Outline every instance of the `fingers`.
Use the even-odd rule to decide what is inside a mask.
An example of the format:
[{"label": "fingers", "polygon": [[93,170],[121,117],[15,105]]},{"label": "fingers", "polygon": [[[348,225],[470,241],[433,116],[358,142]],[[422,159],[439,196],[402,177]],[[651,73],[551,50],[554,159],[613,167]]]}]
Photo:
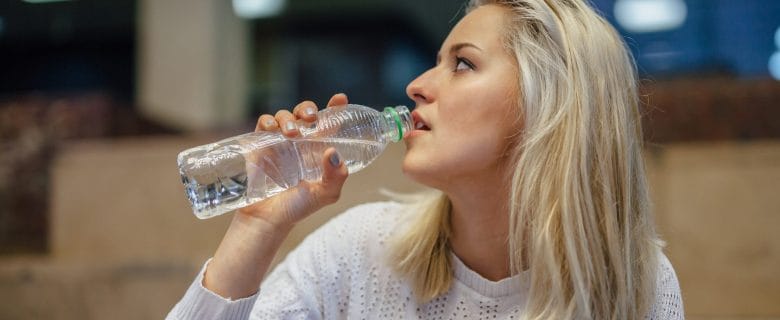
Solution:
[{"label": "fingers", "polygon": [[314,191],[318,204],[322,206],[334,203],[339,199],[343,185],[348,175],[348,170],[343,160],[337,152],[336,149],[331,147],[324,152],[322,161],[323,173],[322,179],[320,183]]},{"label": "fingers", "polygon": [[332,96],[327,105],[327,107],[339,106],[348,104],[348,99],[346,94],[340,93],[333,96]]},{"label": "fingers", "polygon": [[286,110],[279,110],[274,116],[283,134],[288,137],[295,137],[298,133],[298,129],[297,125],[295,121],[296,119],[294,115],[290,111]]},{"label": "fingers", "polygon": [[[274,115],[264,114],[259,117],[254,131],[271,131],[280,130],[286,136],[293,137],[299,134],[297,120],[301,119],[306,122],[314,122],[317,118],[317,107],[315,103],[311,101],[303,101],[294,107],[292,112],[285,110],[280,110]],[[345,94],[340,93],[332,96],[327,105],[328,107],[339,106],[348,104],[348,99]]]},{"label": "fingers", "polygon": [[259,116],[255,130],[256,131],[270,131],[277,130],[279,127],[277,123],[275,118],[273,116],[266,114]]},{"label": "fingers", "polygon": [[[256,126],[255,131],[270,131],[281,130],[284,135],[292,137],[298,134],[298,130],[296,122],[298,117],[286,110],[280,110],[273,116],[266,114],[259,116]],[[298,111],[301,113],[305,114],[305,111]],[[316,119],[316,114],[313,118]]]},{"label": "fingers", "polygon": [[316,120],[317,107],[315,103],[311,101],[305,101],[300,103],[293,109],[293,113],[296,117],[305,121],[310,122]]},{"label": "fingers", "polygon": [[340,197],[343,186],[348,174],[348,170],[344,161],[332,146],[324,151],[322,161],[323,174],[320,181],[303,181],[297,186],[270,198],[238,210],[244,214],[260,217],[276,226],[289,226],[294,224],[320,209],[337,201]]}]

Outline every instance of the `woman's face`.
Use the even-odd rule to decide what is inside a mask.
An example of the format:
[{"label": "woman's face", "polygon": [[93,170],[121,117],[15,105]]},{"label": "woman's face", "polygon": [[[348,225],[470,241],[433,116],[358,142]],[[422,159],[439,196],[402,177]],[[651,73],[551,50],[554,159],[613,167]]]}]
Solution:
[{"label": "woman's face", "polygon": [[518,85],[518,70],[513,56],[504,47],[502,41],[502,30],[507,9],[492,5],[486,5],[473,10],[454,27],[439,51],[436,65],[411,82],[407,88],[407,95],[417,103],[413,114],[417,128],[406,138],[407,152],[403,164],[403,171],[416,181],[445,191],[450,184],[473,179],[494,179],[502,174],[503,156],[512,136],[519,130]]}]

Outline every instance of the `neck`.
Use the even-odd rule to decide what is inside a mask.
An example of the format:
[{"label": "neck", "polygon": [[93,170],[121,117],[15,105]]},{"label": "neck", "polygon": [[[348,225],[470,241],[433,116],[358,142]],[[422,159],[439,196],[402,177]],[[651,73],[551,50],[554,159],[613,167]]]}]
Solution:
[{"label": "neck", "polygon": [[451,218],[452,234],[450,242],[453,251],[465,265],[483,277],[492,281],[496,281],[509,277],[511,273],[509,264],[508,235],[508,228],[509,216],[507,207],[508,199],[508,191],[496,183],[496,179],[481,179],[469,181],[455,190],[450,190],[446,192],[451,202]]}]

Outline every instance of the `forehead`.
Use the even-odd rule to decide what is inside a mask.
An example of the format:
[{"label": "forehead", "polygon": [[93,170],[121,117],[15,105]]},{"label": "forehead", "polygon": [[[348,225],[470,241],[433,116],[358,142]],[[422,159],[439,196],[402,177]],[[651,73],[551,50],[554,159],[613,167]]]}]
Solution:
[{"label": "forehead", "polygon": [[461,42],[470,42],[484,49],[502,49],[502,38],[505,21],[508,12],[506,8],[496,5],[483,5],[473,10],[461,19],[452,30],[444,43],[445,48],[449,45]]}]

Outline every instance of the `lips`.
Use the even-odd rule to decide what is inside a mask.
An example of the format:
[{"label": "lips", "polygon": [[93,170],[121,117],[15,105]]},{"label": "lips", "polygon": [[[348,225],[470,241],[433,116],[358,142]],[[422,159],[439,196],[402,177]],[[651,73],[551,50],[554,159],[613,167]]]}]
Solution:
[{"label": "lips", "polygon": [[431,130],[428,124],[427,123],[421,116],[418,112],[414,111],[413,113],[412,111],[412,117],[414,122],[414,126],[415,130],[427,131]]}]

